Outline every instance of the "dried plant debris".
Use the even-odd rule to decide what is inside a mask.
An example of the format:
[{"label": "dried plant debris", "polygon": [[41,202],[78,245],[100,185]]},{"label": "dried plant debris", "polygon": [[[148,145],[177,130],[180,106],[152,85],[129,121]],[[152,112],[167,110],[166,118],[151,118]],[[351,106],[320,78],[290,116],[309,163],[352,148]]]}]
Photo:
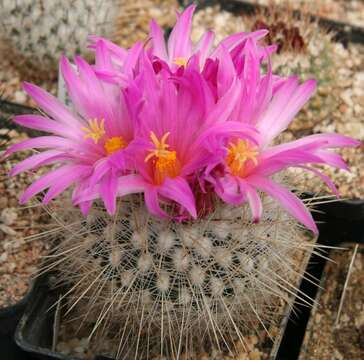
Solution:
[{"label": "dried plant debris", "polygon": [[288,6],[293,9],[303,11],[318,16],[343,22],[357,26],[364,27],[364,2],[360,0],[287,0],[244,0],[247,2],[269,6],[279,5],[284,7]]},{"label": "dried plant debris", "polygon": [[[296,73],[301,73],[303,80],[314,78],[318,81],[318,90],[313,98],[300,113],[284,135],[282,141],[289,141],[308,134],[326,132],[337,132],[364,141],[364,46],[351,44],[346,48],[340,43],[333,41],[333,36],[320,28],[317,23],[310,21],[307,16],[297,17],[289,8],[279,12],[275,7],[266,12],[260,12],[252,16],[235,15],[229,12],[221,10],[219,6],[213,6],[202,9],[194,16],[193,38],[196,42],[206,28],[213,28],[217,34],[217,41],[230,34],[241,31],[249,31],[253,28],[260,28],[266,25],[271,32],[268,40],[273,43],[278,41],[281,50],[274,57],[273,65],[275,73],[286,76]],[[327,173],[338,187],[340,193],[343,197],[354,198],[364,198],[364,150],[363,146],[356,149],[343,149],[342,153],[352,172],[340,170],[327,169]],[[318,192],[324,190],[310,173],[299,178],[300,184],[309,191]]]},{"label": "dried plant debris", "polygon": [[[36,205],[24,207],[20,207],[18,203],[18,196],[31,181],[31,176],[25,173],[15,180],[8,177],[8,173],[12,165],[25,158],[26,154],[21,155],[17,154],[6,160],[0,161],[0,280],[0,308],[14,304],[23,298],[28,289],[33,274],[37,272],[37,266],[42,255],[47,251],[48,245],[39,239],[37,234],[43,231],[49,218],[40,205]],[[19,134],[14,130],[2,128],[0,131],[0,139],[8,138],[7,144],[12,144],[27,137],[23,134]]]},{"label": "dried plant debris", "polygon": [[333,261],[327,263],[324,272],[324,276],[322,284],[324,290],[320,291],[317,301],[319,306],[313,308],[311,318],[307,330],[299,360],[306,360],[317,359],[324,360],[363,359],[364,355],[364,248],[359,246],[359,250],[355,257],[345,294],[342,310],[336,326],[335,323],[338,314],[340,301],[344,290],[344,286],[349,270],[349,266],[352,258],[355,245],[347,245],[348,251],[338,250],[333,251],[330,256]]},{"label": "dried plant debris", "polygon": [[[132,196],[119,202],[120,210],[116,218],[109,217],[102,208],[95,208],[85,220],[76,209],[65,207],[65,201],[58,210],[56,201],[53,216],[57,220],[58,236],[61,240],[49,263],[44,266],[43,271],[57,270],[59,285],[69,289],[63,299],[63,322],[58,350],[75,353],[71,341],[79,337],[78,344],[83,344],[84,354],[91,349],[93,353],[102,353],[120,359],[143,358],[148,354],[160,354],[169,358],[197,359],[201,353],[206,353],[206,359],[226,359],[233,356],[262,358],[271,351],[272,342],[278,334],[283,313],[291,308],[296,287],[305,267],[308,257],[314,249],[314,243],[307,238],[299,225],[274,201],[267,197],[263,198],[265,214],[259,224],[251,224],[248,207],[218,206],[214,214],[207,219],[193,223],[176,223],[152,217],[147,213],[138,196]],[[304,294],[298,293],[299,301],[310,305],[310,299]],[[85,346],[85,338],[91,338],[89,346]],[[212,356],[213,348],[217,356]]]}]

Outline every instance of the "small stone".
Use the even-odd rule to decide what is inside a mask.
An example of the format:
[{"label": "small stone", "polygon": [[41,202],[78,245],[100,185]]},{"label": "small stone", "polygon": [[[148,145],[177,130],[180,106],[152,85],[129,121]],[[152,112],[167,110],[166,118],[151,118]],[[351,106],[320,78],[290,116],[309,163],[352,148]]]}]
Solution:
[{"label": "small stone", "polygon": [[339,111],[342,113],[346,113],[348,109],[348,106],[346,104],[342,103],[339,107]]},{"label": "small stone", "polygon": [[8,201],[7,197],[0,197],[0,209],[3,209],[7,207],[8,205]]},{"label": "small stone", "polygon": [[8,226],[13,224],[17,218],[17,214],[15,210],[12,208],[6,208],[2,210],[0,217],[0,221],[6,225],[8,225]]},{"label": "small stone", "polygon": [[20,103],[25,103],[27,99],[27,98],[24,92],[20,90],[19,90],[14,93],[15,102]]},{"label": "small stone", "polygon": [[252,351],[249,355],[249,359],[252,360],[260,360],[261,358],[261,353],[257,350]]},{"label": "small stone", "polygon": [[0,230],[4,233],[11,236],[15,236],[17,235],[16,231],[11,228],[8,226],[4,224],[0,224]]},{"label": "small stone", "polygon": [[2,263],[6,261],[8,257],[8,254],[5,252],[1,254],[0,257],[0,263]]}]

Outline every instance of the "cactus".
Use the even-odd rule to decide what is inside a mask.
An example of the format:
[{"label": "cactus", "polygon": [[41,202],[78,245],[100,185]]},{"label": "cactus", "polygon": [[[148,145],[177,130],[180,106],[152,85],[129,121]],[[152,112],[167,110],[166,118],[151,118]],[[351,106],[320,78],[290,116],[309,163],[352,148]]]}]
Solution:
[{"label": "cactus", "polygon": [[[142,358],[158,354],[171,358],[192,358],[194,353],[207,349],[215,348],[233,353],[237,342],[244,344],[244,335],[253,332],[259,328],[268,331],[269,327],[278,321],[282,304],[292,304],[292,295],[296,290],[295,285],[300,275],[300,267],[305,252],[312,250],[312,243],[307,241],[300,226],[273,200],[266,196],[262,198],[265,210],[264,215],[259,224],[251,224],[248,205],[235,207],[218,202],[212,215],[194,222],[178,223],[151,217],[138,196],[132,196],[119,202],[119,209],[116,217],[111,217],[100,207],[92,210],[86,220],[72,207],[56,211],[61,240],[49,266],[53,268],[56,263],[58,285],[65,285],[71,289],[67,292],[68,309],[66,314],[88,329],[94,351],[98,354],[105,339],[115,339],[109,353],[117,359]],[[300,299],[307,304],[311,301],[302,293]]]},{"label": "cactus", "polygon": [[[135,2],[124,0],[70,0],[61,2],[56,0],[0,0],[1,16],[0,22],[1,36],[1,52],[10,59],[14,59],[14,63],[27,79],[48,79],[57,76],[58,62],[62,52],[71,57],[77,53],[90,58],[90,54],[87,50],[87,36],[92,34],[111,38],[116,42],[127,47],[135,41],[147,36],[150,15],[164,19],[164,23],[168,24],[169,16],[177,6],[174,0],[162,0],[156,3],[150,0],[139,0]],[[129,35],[126,37],[125,27]]]},{"label": "cactus", "polygon": [[19,66],[25,70],[34,72],[38,69],[39,75],[49,76],[49,72],[57,74],[58,60],[63,52],[69,55],[76,53],[85,53],[88,35],[96,33],[101,34],[108,34],[115,18],[117,2],[113,0],[100,1],[78,0],[63,2],[56,1],[28,0],[1,0],[0,5],[2,9],[1,25],[3,42],[11,53],[15,55]]}]

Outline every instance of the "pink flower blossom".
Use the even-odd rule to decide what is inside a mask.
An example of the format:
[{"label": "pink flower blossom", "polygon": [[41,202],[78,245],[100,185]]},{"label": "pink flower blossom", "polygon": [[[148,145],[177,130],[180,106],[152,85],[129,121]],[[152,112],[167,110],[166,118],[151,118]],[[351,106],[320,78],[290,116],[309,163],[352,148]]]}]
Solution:
[{"label": "pink flower blossom", "polygon": [[[215,186],[215,191],[225,202],[238,205],[248,200],[254,221],[258,223],[263,210],[258,190],[265,192],[278,201],[289,212],[312,231],[317,232],[317,228],[309,211],[295,195],[271,179],[273,175],[289,167],[301,167],[311,171],[322,178],[337,195],[337,190],[329,178],[317,170],[311,167],[312,164],[325,164],[344,169],[348,169],[340,155],[329,151],[330,148],[353,146],[358,146],[360,142],[338,134],[320,134],[308,136],[302,139],[279,145],[272,145],[273,141],[281,132],[285,130],[298,112],[314,92],[316,85],[315,81],[309,80],[300,85],[297,77],[291,77],[276,84],[270,70],[262,78],[259,72],[259,58],[252,56],[249,62],[245,61],[245,68],[249,63],[250,71],[244,71],[245,75],[241,77],[242,84],[241,93],[231,120],[254,125],[258,130],[261,137],[258,146],[243,137],[231,137],[226,139],[223,147],[220,143],[208,146],[215,153],[220,153],[220,161],[209,166],[206,171],[207,177]],[[224,166],[221,173],[220,166]]]},{"label": "pink flower blossom", "polygon": [[[200,73],[196,71],[192,61],[181,76],[171,77],[168,71],[162,70],[156,75],[149,58],[145,57],[141,74],[136,78],[137,88],[141,89],[143,101],[140,112],[136,116],[134,122],[139,124],[137,134],[128,151],[130,158],[134,163],[135,174],[119,179],[118,195],[123,196],[130,193],[143,192],[146,205],[152,214],[163,217],[185,215],[186,210],[193,218],[197,217],[195,197],[190,185],[210,161],[213,155],[202,145],[209,139],[216,139],[225,134],[245,136],[256,144],[258,132],[249,125],[231,122],[225,124],[220,122],[229,117],[232,108],[225,106],[226,98],[216,104],[211,90]],[[89,201],[99,197],[98,188],[82,193],[78,201]],[[161,207],[161,203],[173,205],[178,214],[169,214]],[[116,167],[119,161],[116,155],[113,161]]]},{"label": "pink flower blossom", "polygon": [[11,171],[12,175],[50,164],[60,164],[58,168],[39,178],[22,194],[21,203],[48,188],[42,202],[47,203],[73,184],[72,201],[86,213],[94,200],[101,198],[110,214],[116,212],[116,198],[135,193],[143,193],[146,206],[153,215],[178,219],[201,216],[212,210],[216,194],[225,202],[237,205],[248,202],[255,222],[259,221],[263,211],[259,191],[266,192],[304,225],[316,233],[317,228],[307,208],[294,194],[275,181],[275,175],[288,167],[298,167],[311,171],[318,176],[337,194],[337,190],[331,180],[312,165],[325,164],[342,169],[347,169],[344,159],[329,149],[359,145],[358,141],[336,134],[318,134],[275,146],[275,140],[287,127],[315,90],[316,82],[309,80],[301,84],[296,76],[283,78],[272,73],[270,58],[276,46],[261,47],[259,40],[267,34],[266,30],[231,35],[214,47],[214,33],[207,31],[195,46],[191,41],[192,18],[195,6],[191,4],[179,17],[166,43],[162,30],[155,22],[151,22],[150,39],[145,43],[139,42],[127,50],[97,36],[90,36],[96,60],[92,67],[79,57],[75,58],[76,72],[65,58],[61,58],[61,68],[72,102],[72,110],[38,87],[25,83],[24,88],[47,115],[22,115],[15,118],[16,123],[52,134],[24,141],[9,148],[5,154],[27,149],[45,149],[16,165]]},{"label": "pink flower blossom", "polygon": [[[59,167],[47,173],[31,184],[20,198],[22,204],[37,194],[49,188],[43,199],[43,203],[47,203],[73,184],[77,184],[72,192],[75,199],[80,193],[98,183],[100,195],[103,200],[108,211],[114,214],[118,178],[125,173],[121,165],[117,170],[111,164],[110,159],[117,153],[120,165],[123,159],[123,152],[134,137],[134,125],[130,117],[131,110],[122,90],[114,85],[99,80],[91,66],[79,57],[75,58],[78,74],[74,70],[65,57],[62,57],[60,65],[73,106],[73,110],[69,109],[51,95],[34,85],[24,83],[24,90],[37,102],[39,106],[47,115],[24,115],[16,116],[14,121],[27,127],[47,132],[52,135],[38,137],[24,141],[9,148],[6,155],[22,150],[31,149],[45,149],[45,151],[36,154],[17,164],[11,171],[12,176],[44,165],[55,164],[63,164]],[[104,50],[102,43],[98,43],[97,52],[97,66],[108,66],[110,60],[108,51]],[[80,204],[83,211],[87,212],[92,202],[87,201]]]}]

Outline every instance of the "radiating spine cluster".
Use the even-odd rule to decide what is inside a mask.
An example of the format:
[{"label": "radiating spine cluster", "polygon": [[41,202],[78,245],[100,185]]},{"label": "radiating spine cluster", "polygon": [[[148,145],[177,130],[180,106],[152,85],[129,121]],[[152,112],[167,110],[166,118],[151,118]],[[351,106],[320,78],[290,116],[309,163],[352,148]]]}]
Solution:
[{"label": "radiating spine cluster", "polygon": [[[233,352],[237,342],[244,344],[243,334],[262,328],[268,330],[270,325],[279,321],[283,303],[291,304],[300,268],[306,253],[312,251],[312,244],[306,241],[298,224],[272,200],[264,196],[265,215],[259,224],[251,224],[248,206],[235,207],[219,204],[213,214],[207,219],[190,223],[178,223],[151,217],[137,197],[132,196],[119,203],[120,208],[116,217],[112,218],[101,209],[92,211],[86,220],[81,218],[77,225],[62,231],[62,240],[55,256],[60,259],[59,271],[60,284],[72,287],[68,299],[70,316],[84,321],[84,325],[90,327],[89,333],[97,338],[115,338],[115,344],[111,354],[119,359],[129,358],[145,358],[146,354],[160,354],[172,359],[181,358],[182,353],[189,358],[206,347]],[[310,302],[303,294],[302,301]]]}]

